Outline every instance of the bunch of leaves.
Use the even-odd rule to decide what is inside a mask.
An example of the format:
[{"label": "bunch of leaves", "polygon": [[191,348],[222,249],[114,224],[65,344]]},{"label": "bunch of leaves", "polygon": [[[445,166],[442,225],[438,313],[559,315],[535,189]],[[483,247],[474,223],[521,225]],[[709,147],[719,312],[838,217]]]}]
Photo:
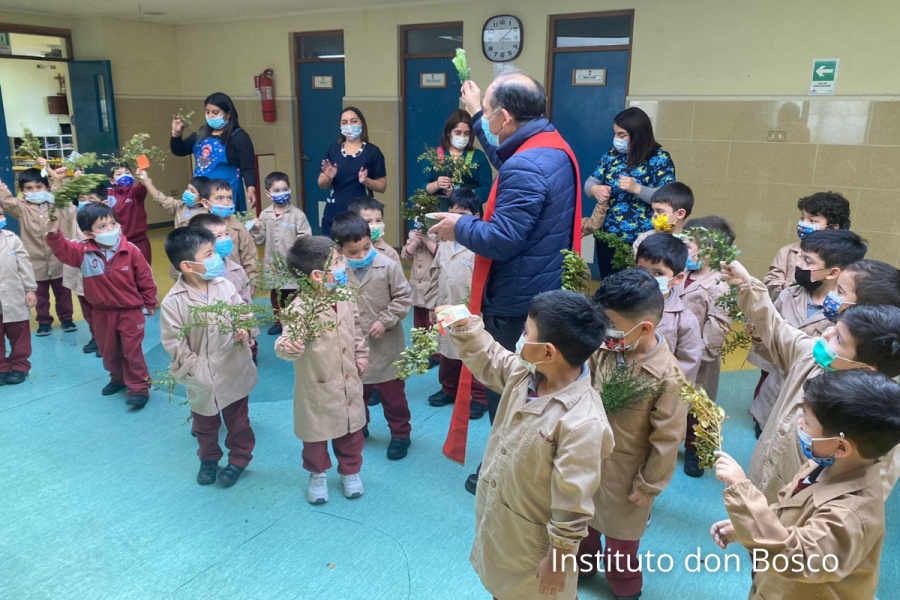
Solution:
[{"label": "bunch of leaves", "polygon": [[[178,384],[170,369],[168,369],[164,372],[156,371],[156,374],[160,379],[150,379],[150,383],[155,391],[165,391],[168,395],[168,402],[171,403],[176,387]],[[188,404],[186,399],[185,401],[179,404],[180,405]]]},{"label": "bunch of leaves", "polygon": [[186,129],[191,130],[195,130],[196,128],[192,121],[195,111],[186,112],[184,108],[180,108],[176,114],[176,118],[180,119],[185,126]]},{"label": "bunch of leaves", "polygon": [[437,148],[426,146],[424,153],[419,156],[417,160],[420,162],[424,161],[428,163],[423,169],[424,172],[437,172],[449,173],[452,182],[456,185],[462,185],[466,179],[472,176],[477,166],[472,162],[467,161],[466,154],[455,156],[448,152],[439,152]]},{"label": "bunch of leaves", "polygon": [[16,150],[17,155],[27,157],[36,160],[42,157],[42,141],[34,136],[33,132],[28,128],[23,128],[22,142]]},{"label": "bunch of leaves", "polygon": [[[324,334],[336,329],[336,321],[332,320],[320,321],[319,317],[332,306],[340,302],[356,302],[357,292],[353,287],[339,285],[329,288],[314,281],[305,273],[294,273],[287,269],[287,276],[292,278],[297,288],[295,300],[280,312],[279,318],[292,342],[301,342],[307,347],[316,341]],[[330,256],[325,265],[325,272],[330,270],[332,259]]]},{"label": "bunch of leaves", "polygon": [[632,407],[646,400],[651,396],[656,397],[664,392],[667,380],[654,378],[648,375],[642,376],[638,374],[635,364],[617,364],[617,360],[607,360],[602,378],[602,387],[600,394],[607,415],[612,415]]},{"label": "bunch of leaves", "polygon": [[597,241],[604,243],[608,247],[614,251],[612,263],[612,267],[618,270],[622,270],[634,267],[636,263],[633,246],[613,233],[597,231],[593,234]]},{"label": "bunch of leaves", "polygon": [[[233,304],[223,301],[218,301],[208,305],[193,306],[189,308],[191,319],[179,332],[179,339],[183,339],[189,333],[191,329],[200,328],[216,327],[219,334],[224,335],[233,335],[242,330],[249,332],[270,322],[273,318],[268,308],[260,305],[252,304]],[[242,343],[236,341],[233,345],[237,346]]]},{"label": "bunch of leaves", "polygon": [[424,224],[424,215],[439,211],[439,197],[428,194],[424,189],[417,189],[412,197],[411,196],[405,206],[401,206],[401,217],[409,221],[414,221]]},{"label": "bunch of leaves", "polygon": [[680,395],[683,401],[687,403],[690,414],[696,418],[698,422],[693,427],[696,438],[694,444],[701,468],[714,468],[716,460],[714,453],[722,448],[722,424],[727,418],[724,409],[711,400],[704,389],[697,390],[688,380],[680,379]]},{"label": "bunch of leaves", "polygon": [[104,160],[111,163],[115,163],[126,162],[132,166],[136,164],[138,157],[144,155],[150,163],[158,165],[163,169],[167,158],[170,153],[155,146],[146,147],[145,144],[149,139],[151,135],[144,133],[137,133],[127,142],[122,146],[118,154],[107,154],[103,156]]},{"label": "bunch of leaves", "polygon": [[731,322],[739,324],[739,328],[730,327],[726,332],[726,340],[719,350],[722,356],[730,354],[740,349],[749,349],[752,345],[752,337],[750,333],[746,331],[746,317],[737,305],[737,286],[730,285],[728,294],[722,296],[716,301],[716,305],[723,308],[726,312]]},{"label": "bunch of leaves", "polygon": [[563,262],[562,289],[579,292],[586,295],[590,293],[589,284],[591,277],[589,266],[579,254],[569,250],[562,250],[561,252],[564,256]]},{"label": "bunch of leaves", "polygon": [[297,283],[296,278],[287,264],[287,260],[284,255],[277,253],[273,253],[268,265],[263,265],[260,276],[257,278],[256,287],[257,291],[280,290],[284,288],[290,289]]},{"label": "bunch of leaves", "polygon": [[241,223],[246,226],[249,222],[257,218],[255,212],[251,211],[241,211],[234,214],[235,218]]},{"label": "bunch of leaves", "polygon": [[78,204],[79,197],[89,193],[101,183],[107,183],[108,179],[106,175],[98,174],[84,174],[82,176],[70,179],[57,190],[53,194],[54,198],[51,208],[49,219],[53,221],[57,220],[56,213],[57,209],[63,210]]},{"label": "bunch of leaves", "polygon": [[107,161],[99,157],[97,153],[92,152],[84,153],[73,152],[67,157],[66,157],[63,164],[71,171],[87,171],[92,168],[105,165]]},{"label": "bunch of leaves", "polygon": [[422,375],[428,372],[430,359],[438,349],[438,331],[432,327],[411,329],[411,343],[400,355],[400,359],[392,364],[396,369],[396,378],[406,380],[413,375]]},{"label": "bunch of leaves", "polygon": [[453,65],[455,66],[461,83],[468,81],[471,77],[471,73],[467,63],[465,50],[461,48],[457,48],[455,57],[452,60]]},{"label": "bunch of leaves", "polygon": [[691,227],[682,234],[683,239],[695,239],[700,249],[695,260],[702,262],[715,271],[720,271],[722,261],[727,265],[736,260],[740,252],[721,232],[703,227]]}]

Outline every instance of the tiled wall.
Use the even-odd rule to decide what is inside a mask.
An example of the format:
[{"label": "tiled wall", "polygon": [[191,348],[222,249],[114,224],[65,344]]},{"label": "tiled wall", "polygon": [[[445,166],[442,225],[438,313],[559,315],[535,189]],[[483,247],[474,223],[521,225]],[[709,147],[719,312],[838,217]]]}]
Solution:
[{"label": "tiled wall", "polygon": [[[900,172],[900,101],[840,99],[784,99],[756,100],[712,99],[658,99],[642,97],[629,99],[630,106],[638,106],[650,115],[658,141],[672,154],[678,179],[691,186],[695,195],[694,217],[713,213],[727,218],[735,230],[743,261],[755,276],[762,276],[779,248],[796,240],[797,200],[816,191],[831,190],[843,194],[851,203],[852,229],[869,241],[868,257],[900,265]],[[767,142],[769,131],[784,131],[785,142]]]}]

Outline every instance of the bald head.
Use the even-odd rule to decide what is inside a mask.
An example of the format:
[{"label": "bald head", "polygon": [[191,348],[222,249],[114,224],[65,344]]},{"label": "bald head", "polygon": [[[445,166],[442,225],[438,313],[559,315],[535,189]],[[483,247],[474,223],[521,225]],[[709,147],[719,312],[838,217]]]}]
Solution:
[{"label": "bald head", "polygon": [[485,95],[485,107],[492,113],[500,109],[505,109],[516,123],[520,124],[543,117],[546,110],[546,96],[542,85],[534,79],[521,71],[516,71],[503,74],[496,78],[487,89]]}]

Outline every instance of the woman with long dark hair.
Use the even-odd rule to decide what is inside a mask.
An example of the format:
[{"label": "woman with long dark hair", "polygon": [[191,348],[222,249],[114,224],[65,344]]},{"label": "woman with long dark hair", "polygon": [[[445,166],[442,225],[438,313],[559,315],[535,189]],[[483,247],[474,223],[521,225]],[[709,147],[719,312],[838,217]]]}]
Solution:
[{"label": "woman with long dark hair", "polygon": [[[621,112],[615,117],[613,147],[603,156],[594,172],[584,185],[584,196],[595,198],[597,204],[591,217],[583,221],[583,234],[588,235],[597,230],[613,234],[628,244],[632,244],[640,234],[652,228],[651,198],[656,188],[675,181],[675,166],[670,156],[655,139],[650,118],[640,108],[632,107]],[[596,244],[598,269],[602,278],[616,272],[611,265],[615,251],[600,241]]]},{"label": "woman with long dark hair", "polygon": [[322,170],[318,179],[318,184],[321,190],[330,190],[322,220],[322,234],[330,238],[331,226],[335,216],[348,210],[349,205],[360,196],[373,196],[374,192],[383,193],[386,189],[386,173],[384,156],[378,147],[369,142],[367,123],[361,111],[354,107],[347,107],[340,116],[340,135],[337,142],[330,145],[322,162]]},{"label": "woman with long dark hair", "polygon": [[[177,116],[173,117],[170,150],[176,156],[194,155],[195,166],[193,175],[228,181],[233,189],[235,211],[242,211],[255,207],[257,202],[255,155],[252,141],[246,131],[240,128],[237,110],[229,96],[217,91],[205,99],[205,123],[198,131],[182,139],[185,125]],[[245,184],[247,189],[246,204],[244,192]]]},{"label": "woman with long dark hair", "polygon": [[464,110],[457,110],[450,115],[444,126],[438,150],[439,154],[455,157],[466,156],[466,162],[471,165],[470,174],[463,177],[461,184],[452,182],[450,169],[432,169],[424,173],[422,185],[428,194],[439,195],[443,198],[448,198],[454,189],[460,187],[474,190],[482,204],[487,201],[492,183],[492,172],[490,164],[483,151],[474,148],[475,137],[472,132],[472,117]]}]

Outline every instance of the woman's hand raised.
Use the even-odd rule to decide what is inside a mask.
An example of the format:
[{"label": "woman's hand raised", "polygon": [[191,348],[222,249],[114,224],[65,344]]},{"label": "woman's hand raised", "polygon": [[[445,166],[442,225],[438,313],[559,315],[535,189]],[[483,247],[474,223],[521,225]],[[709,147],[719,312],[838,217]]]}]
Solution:
[{"label": "woman's hand raised", "polygon": [[337,173],[337,166],[332,163],[327,159],[322,161],[322,173],[327,177],[332,180],[334,179]]}]

